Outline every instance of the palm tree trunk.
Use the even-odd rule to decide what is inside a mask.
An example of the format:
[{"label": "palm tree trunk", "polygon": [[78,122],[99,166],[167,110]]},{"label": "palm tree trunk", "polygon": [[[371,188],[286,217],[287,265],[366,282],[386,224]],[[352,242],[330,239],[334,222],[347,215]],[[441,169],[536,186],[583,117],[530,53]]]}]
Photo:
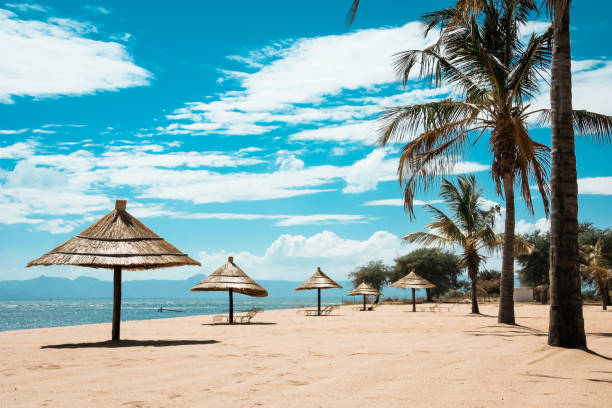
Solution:
[{"label": "palm tree trunk", "polygon": [[550,312],[548,344],[552,346],[571,347],[586,347],[586,341],[582,308],[581,287],[579,267],[577,179],[572,110],[570,32],[570,0],[556,0],[554,7],[554,40],[551,79],[551,182],[550,281]]},{"label": "palm tree trunk", "polygon": [[599,286],[599,290],[601,297],[603,310],[607,310],[607,306],[608,300],[606,296],[607,294],[607,284],[602,282]]},{"label": "palm tree trunk", "polygon": [[514,245],[515,223],[514,190],[513,180],[510,174],[504,174],[503,184],[506,206],[506,211],[504,237],[504,241],[502,255],[502,266],[500,284],[500,297],[498,319],[498,323],[515,324],[514,307],[513,295],[514,287]]},{"label": "palm tree trunk", "polygon": [[471,282],[471,287],[472,295],[471,293],[472,308],[471,313],[474,314],[479,314],[479,310],[477,296],[477,279],[472,277]]}]

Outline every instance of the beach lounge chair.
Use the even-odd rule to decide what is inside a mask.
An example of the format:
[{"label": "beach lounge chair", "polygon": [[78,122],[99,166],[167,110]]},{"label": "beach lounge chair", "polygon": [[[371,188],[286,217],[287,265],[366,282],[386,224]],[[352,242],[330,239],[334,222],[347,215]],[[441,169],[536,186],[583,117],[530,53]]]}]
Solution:
[{"label": "beach lounge chair", "polygon": [[[263,312],[263,309],[257,308],[253,308],[249,310],[244,314],[240,315],[233,315],[233,323],[250,323],[251,319],[257,314]],[[218,315],[213,317],[213,323],[229,323],[229,318],[225,315]]]},{"label": "beach lounge chair", "polygon": [[321,313],[328,316],[332,314],[331,313],[336,309],[340,307],[336,305],[329,305],[331,306],[327,306]]},{"label": "beach lounge chair", "polygon": [[[336,305],[329,305],[321,308],[321,315],[327,315],[327,316],[331,315],[332,311],[338,308],[338,306]],[[314,316],[318,315],[318,310],[316,309],[307,309],[303,310],[298,310],[297,313],[298,314],[302,313],[307,316]]]},{"label": "beach lounge chair", "polygon": [[[381,304],[379,303],[377,304],[375,303],[371,304],[366,305],[365,310],[366,311],[373,311]],[[358,306],[360,307],[353,307],[352,310],[363,311],[364,311],[364,307],[362,306]]]},{"label": "beach lounge chair", "polygon": [[441,312],[443,311],[448,312],[450,311],[450,307],[443,305],[439,302],[438,302],[433,305],[429,306],[424,306],[417,309],[418,311],[433,312]]}]

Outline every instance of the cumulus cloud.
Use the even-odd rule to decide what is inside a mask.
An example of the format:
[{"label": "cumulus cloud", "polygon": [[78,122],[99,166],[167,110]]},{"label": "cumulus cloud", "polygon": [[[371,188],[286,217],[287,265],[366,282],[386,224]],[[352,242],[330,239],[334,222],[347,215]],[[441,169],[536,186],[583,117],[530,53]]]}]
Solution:
[{"label": "cumulus cloud", "polygon": [[0,9],[0,54],[4,56],[0,61],[0,103],[12,103],[15,96],[29,96],[39,98],[61,95],[82,95],[104,90],[114,91],[122,88],[147,85],[152,76],[147,70],[136,65],[124,46],[114,42],[89,39],[88,34],[96,31],[96,27],[91,24],[69,19],[51,17],[47,21],[27,20],[21,19],[11,11]]},{"label": "cumulus cloud", "polygon": [[356,267],[373,259],[381,259],[385,262],[392,263],[393,259],[410,249],[403,245],[399,237],[386,231],[377,231],[365,240],[359,240],[344,238],[330,231],[324,231],[310,236],[283,234],[270,244],[264,253],[260,255],[234,248],[215,253],[201,251],[198,256],[207,274],[227,261],[228,256],[234,256],[235,262],[242,268],[249,271],[250,276],[259,279],[271,279],[300,280],[309,277],[317,266],[321,266],[325,271],[336,279],[345,279],[348,273]]},{"label": "cumulus cloud", "polygon": [[525,234],[535,232],[536,230],[542,232],[546,232],[550,230],[550,221],[545,217],[539,219],[534,222],[529,222],[522,219],[518,221],[515,225],[515,234]]}]

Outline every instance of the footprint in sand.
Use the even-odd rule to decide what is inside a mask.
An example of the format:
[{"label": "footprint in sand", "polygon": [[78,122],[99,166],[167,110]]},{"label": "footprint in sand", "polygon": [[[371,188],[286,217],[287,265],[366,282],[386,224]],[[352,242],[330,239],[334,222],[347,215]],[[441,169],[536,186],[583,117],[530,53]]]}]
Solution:
[{"label": "footprint in sand", "polygon": [[29,367],[30,370],[42,370],[40,369],[47,370],[52,370],[61,369],[62,367],[58,365],[52,364],[40,364],[40,365],[33,367]]},{"label": "footprint in sand", "polygon": [[310,383],[308,382],[294,380],[290,380],[286,383],[289,385],[296,386],[300,386],[307,385]]},{"label": "footprint in sand", "polygon": [[127,406],[131,408],[145,408],[145,402],[143,401],[130,401],[122,403],[122,405]]}]

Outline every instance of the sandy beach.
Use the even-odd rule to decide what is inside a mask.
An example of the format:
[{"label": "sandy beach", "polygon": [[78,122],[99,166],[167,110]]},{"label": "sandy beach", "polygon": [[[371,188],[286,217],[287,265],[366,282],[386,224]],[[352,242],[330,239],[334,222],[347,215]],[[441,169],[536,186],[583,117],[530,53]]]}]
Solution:
[{"label": "sandy beach", "polygon": [[251,407],[256,406],[287,407],[598,407],[608,406],[612,395],[612,311],[605,312],[596,306],[585,306],[585,324],[591,352],[553,348],[546,345],[547,306],[519,304],[516,309],[518,326],[497,325],[495,304],[483,305],[481,316],[468,316],[469,305],[452,305],[450,312],[409,312],[410,306],[384,305],[372,312],[359,312],[346,305],[329,317],[308,317],[296,314],[295,310],[268,311],[256,317],[251,325],[212,325],[212,315],[122,323],[122,342],[119,347],[105,341],[110,337],[110,324],[0,332],[1,366],[0,407]]}]

